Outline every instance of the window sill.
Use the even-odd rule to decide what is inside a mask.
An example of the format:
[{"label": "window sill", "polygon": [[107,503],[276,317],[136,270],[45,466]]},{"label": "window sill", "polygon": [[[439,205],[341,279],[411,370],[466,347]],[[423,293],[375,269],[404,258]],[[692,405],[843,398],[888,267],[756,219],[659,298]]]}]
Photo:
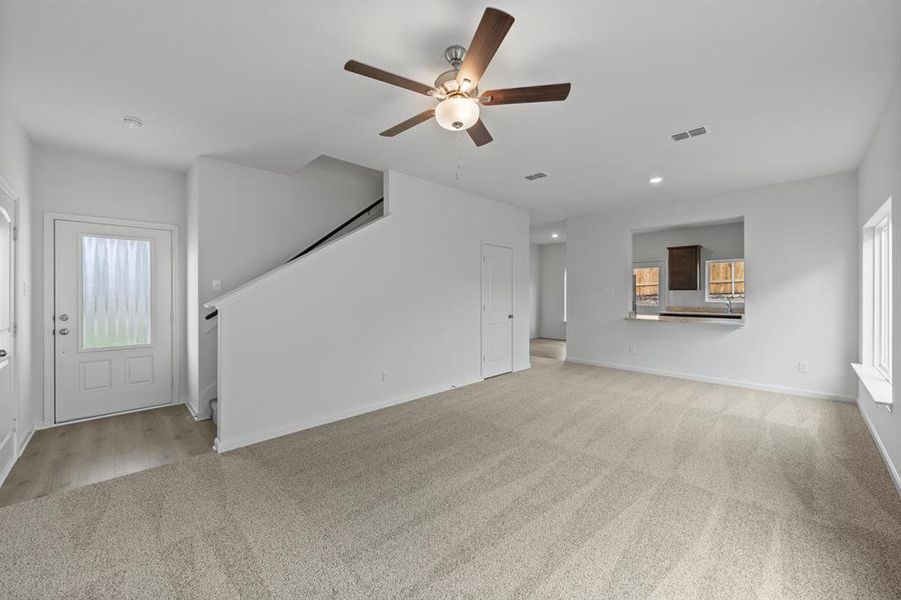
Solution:
[{"label": "window sill", "polygon": [[875,402],[886,406],[890,411],[893,403],[892,385],[879,373],[872,367],[860,364],[852,363],[851,365],[861,382]]}]

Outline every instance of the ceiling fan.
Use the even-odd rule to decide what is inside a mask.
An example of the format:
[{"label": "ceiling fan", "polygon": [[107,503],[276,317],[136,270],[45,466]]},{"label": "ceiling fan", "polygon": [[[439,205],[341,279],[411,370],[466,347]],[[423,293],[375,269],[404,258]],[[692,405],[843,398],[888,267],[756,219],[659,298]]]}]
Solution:
[{"label": "ceiling fan", "polygon": [[429,96],[439,101],[438,105],[423,112],[384,131],[379,135],[392,137],[434,117],[443,128],[453,131],[466,130],[477,147],[489,143],[493,139],[480,117],[480,106],[556,101],[561,101],[567,98],[571,87],[569,83],[489,90],[480,94],[478,87],[483,74],[514,21],[513,16],[493,8],[486,8],[468,50],[458,45],[447,47],[445,56],[452,68],[440,74],[432,87],[350,59],[345,65],[345,70]]}]

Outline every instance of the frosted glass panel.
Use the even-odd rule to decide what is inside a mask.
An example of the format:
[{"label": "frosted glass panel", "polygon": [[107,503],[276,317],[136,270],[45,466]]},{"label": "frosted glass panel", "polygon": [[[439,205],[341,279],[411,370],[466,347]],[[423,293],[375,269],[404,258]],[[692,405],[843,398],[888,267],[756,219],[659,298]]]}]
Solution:
[{"label": "frosted glass panel", "polygon": [[82,236],[82,348],[90,349],[151,344],[151,241],[145,240]]}]

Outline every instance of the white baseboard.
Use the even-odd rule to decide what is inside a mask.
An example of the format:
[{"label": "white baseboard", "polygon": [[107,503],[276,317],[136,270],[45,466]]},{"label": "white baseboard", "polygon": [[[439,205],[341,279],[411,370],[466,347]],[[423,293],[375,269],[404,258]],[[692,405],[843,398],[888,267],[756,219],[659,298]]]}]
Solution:
[{"label": "white baseboard", "polygon": [[565,342],[566,340],[565,335],[563,338],[558,334],[550,335],[552,334],[541,334],[536,338],[531,338],[532,340],[537,339],[548,339],[552,340]]},{"label": "white baseboard", "polygon": [[879,451],[888,470],[893,483],[897,491],[901,496],[901,475],[896,465],[895,466],[875,428],[866,413],[860,407],[858,402],[859,410],[868,429]]},{"label": "white baseboard", "polygon": [[188,410],[192,417],[194,421],[198,421],[209,420],[211,417],[211,415],[204,416],[198,413],[197,409],[193,406],[191,402],[189,397],[183,397],[182,401]]},{"label": "white baseboard", "polygon": [[[0,445],[0,462],[3,466],[0,469],[0,486],[2,486],[17,461],[22,455],[35,434],[36,428],[33,427],[24,440],[18,450],[12,448],[13,444],[13,437],[10,433]],[[6,458],[7,453],[11,450],[13,452],[11,460]]]},{"label": "white baseboard", "polygon": [[4,483],[6,478],[12,469],[17,459],[12,433],[10,431],[0,444],[0,487]]},{"label": "white baseboard", "polygon": [[246,434],[231,439],[223,440],[221,436],[216,438],[215,448],[217,452],[224,452],[308,429],[322,425],[412,401],[455,388],[461,387],[482,381],[482,379],[477,379],[461,384],[448,384],[396,398],[381,401],[349,409],[310,419],[303,420],[263,431]]},{"label": "white baseboard", "polygon": [[211,411],[209,405],[209,401],[217,397],[217,382],[213,382],[200,391],[198,400],[198,405],[194,405],[190,396],[186,397],[183,401],[196,421],[211,419]]},{"label": "white baseboard", "polygon": [[23,454],[28,445],[32,439],[37,429],[36,427],[32,427],[31,431],[28,434],[19,447],[17,455],[17,459]]},{"label": "white baseboard", "polygon": [[856,403],[856,397],[776,385],[764,384],[714,377],[635,366],[598,361],[567,356],[565,362],[616,369],[688,380],[772,392],[827,400]]}]

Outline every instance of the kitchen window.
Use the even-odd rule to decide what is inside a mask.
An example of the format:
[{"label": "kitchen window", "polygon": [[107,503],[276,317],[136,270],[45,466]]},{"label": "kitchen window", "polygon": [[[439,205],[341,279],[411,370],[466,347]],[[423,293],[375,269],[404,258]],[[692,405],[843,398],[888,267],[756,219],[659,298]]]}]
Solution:
[{"label": "kitchen window", "polygon": [[720,259],[706,261],[706,302],[736,302],[743,303],[745,299],[745,264],[743,259]]},{"label": "kitchen window", "polygon": [[644,266],[633,268],[634,295],[637,307],[661,307],[660,299],[661,269],[657,266]]}]

